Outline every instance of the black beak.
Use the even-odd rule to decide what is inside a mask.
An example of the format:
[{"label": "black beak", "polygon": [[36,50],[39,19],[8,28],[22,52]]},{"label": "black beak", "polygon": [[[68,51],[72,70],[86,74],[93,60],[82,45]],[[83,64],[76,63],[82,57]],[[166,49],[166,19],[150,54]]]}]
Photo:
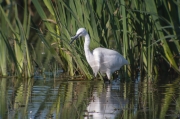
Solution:
[{"label": "black beak", "polygon": [[71,36],[71,40],[70,44],[72,44],[74,41],[75,40],[79,37],[80,34],[78,34],[76,35],[72,37]]}]

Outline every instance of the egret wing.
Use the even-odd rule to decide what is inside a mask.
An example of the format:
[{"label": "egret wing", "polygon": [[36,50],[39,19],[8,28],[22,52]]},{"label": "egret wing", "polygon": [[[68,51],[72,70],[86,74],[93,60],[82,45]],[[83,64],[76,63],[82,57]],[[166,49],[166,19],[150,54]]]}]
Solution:
[{"label": "egret wing", "polygon": [[125,58],[120,54],[116,51],[104,48],[97,48],[93,51],[93,55],[96,54],[98,54],[99,62],[100,63],[99,66],[100,66],[99,68],[102,73],[106,73],[108,71],[113,72],[120,69],[121,67],[122,66],[127,63],[127,59],[126,61]]}]

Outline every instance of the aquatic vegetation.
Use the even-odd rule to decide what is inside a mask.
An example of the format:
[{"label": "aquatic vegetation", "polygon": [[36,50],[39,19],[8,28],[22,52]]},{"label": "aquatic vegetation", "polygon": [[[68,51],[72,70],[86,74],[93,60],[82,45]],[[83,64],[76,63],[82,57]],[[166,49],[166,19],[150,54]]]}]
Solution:
[{"label": "aquatic vegetation", "polygon": [[[85,61],[85,57],[81,52],[83,49],[83,41],[78,41],[73,48],[67,45],[71,37],[79,27],[85,27],[88,31],[92,40],[91,49],[92,49],[98,46],[110,48],[114,49],[118,51],[123,54],[125,58],[129,59],[130,65],[125,67],[125,71],[131,76],[135,74],[137,68],[143,76],[143,72],[147,73],[150,78],[153,74],[158,74],[166,69],[166,72],[172,68],[179,74],[178,64],[179,62],[178,58],[179,52],[178,34],[179,29],[176,25],[178,21],[179,16],[178,12],[174,8],[179,10],[179,6],[176,2],[164,1],[137,1],[139,0],[131,1],[118,0],[110,1],[105,1],[101,0],[97,1],[66,1],[60,0],[58,1],[49,1],[44,3],[48,9],[50,14],[55,18],[56,24],[59,27],[56,27],[59,34],[50,32],[55,36],[59,38],[60,46],[60,50],[62,49],[69,53],[68,55],[62,55],[65,52],[61,52],[61,56],[64,56],[69,66],[69,70],[72,74],[77,71],[81,74],[88,76],[92,72],[89,72],[89,67]],[[35,7],[39,11],[38,9],[43,9],[40,5]],[[162,69],[161,64],[169,64],[169,65],[164,65]],[[37,1],[33,0],[34,6]],[[174,15],[170,14],[173,10]],[[42,10],[38,13],[41,14]],[[98,2],[95,4],[93,3]],[[47,30],[51,31],[50,29]]]},{"label": "aquatic vegetation", "polygon": [[[16,74],[20,74],[29,77],[33,75],[34,62],[36,62],[41,70],[48,69],[49,65],[56,65],[61,66],[63,70],[72,76],[76,74],[79,74],[88,78],[92,78],[92,71],[85,59],[83,51],[83,40],[76,41],[73,46],[69,46],[70,37],[74,35],[79,27],[85,27],[90,35],[92,41],[89,49],[93,49],[99,46],[116,50],[122,54],[128,61],[130,65],[123,67],[124,70],[122,74],[123,77],[135,77],[139,71],[141,76],[147,74],[150,80],[153,74],[168,73],[172,70],[179,74],[179,54],[180,50],[178,34],[180,30],[178,26],[180,15],[179,13],[180,9],[178,1],[161,0],[149,1],[130,0],[126,1],[122,0],[114,0],[110,1],[98,0],[99,1],[93,0],[83,1],[79,0],[75,1],[66,0],[48,0],[44,1],[32,0],[32,4],[25,0],[23,4],[19,1],[20,4],[8,3],[12,8],[6,9],[6,5],[2,4],[0,8],[0,13],[2,17],[0,21],[4,24],[0,29],[1,33],[0,38],[4,40],[1,43],[2,61],[0,64],[1,69],[0,71],[2,75],[7,75],[7,67],[11,67]],[[17,5],[21,5],[21,7],[17,7]]]},{"label": "aquatic vegetation", "polygon": [[[1,56],[2,60],[1,64],[0,68],[1,67],[2,75],[6,76],[9,75],[21,75],[24,77],[28,77],[32,76],[33,73],[32,68],[32,62],[30,59],[29,49],[28,47],[27,40],[29,37],[30,25],[30,21],[31,17],[30,14],[27,14],[27,5],[24,9],[24,14],[23,23],[18,16],[18,11],[16,3],[13,8],[12,6],[12,9],[3,9],[2,6],[0,6],[1,22],[2,27],[0,28],[1,44],[2,45],[1,50],[2,55]],[[12,14],[13,12],[14,14],[10,17],[14,17],[14,19],[10,19],[8,16]],[[24,3],[27,4],[27,2]]]}]

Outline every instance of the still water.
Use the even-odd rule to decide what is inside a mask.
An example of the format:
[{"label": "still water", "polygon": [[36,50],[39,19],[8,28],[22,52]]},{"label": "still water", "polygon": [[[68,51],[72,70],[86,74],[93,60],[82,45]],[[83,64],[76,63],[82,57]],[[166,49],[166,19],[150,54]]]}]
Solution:
[{"label": "still water", "polygon": [[129,83],[121,83],[118,81],[114,81],[110,84],[106,84],[102,81],[74,80],[63,79],[59,78],[55,79],[54,78],[38,79],[31,79],[27,80],[23,79],[8,78],[2,78],[0,81],[0,119],[176,119],[180,118],[180,77],[172,80],[168,80],[164,83],[160,82],[164,79],[157,79],[156,83],[150,83],[145,80],[143,81],[134,80],[133,82]]}]

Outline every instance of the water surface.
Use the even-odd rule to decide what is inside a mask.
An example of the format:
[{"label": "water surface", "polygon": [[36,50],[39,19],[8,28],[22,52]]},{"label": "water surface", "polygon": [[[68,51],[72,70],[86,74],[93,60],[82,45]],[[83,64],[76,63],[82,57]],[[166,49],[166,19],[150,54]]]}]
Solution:
[{"label": "water surface", "polygon": [[150,83],[145,80],[141,81],[136,80],[129,83],[121,83],[118,81],[114,81],[110,84],[106,84],[102,81],[91,81],[82,79],[80,80],[71,80],[58,78],[34,79],[25,80],[25,79],[6,78],[2,78],[0,81],[0,119],[165,119],[175,119],[180,118],[180,79],[178,78],[163,83],[159,81],[161,83]]}]

